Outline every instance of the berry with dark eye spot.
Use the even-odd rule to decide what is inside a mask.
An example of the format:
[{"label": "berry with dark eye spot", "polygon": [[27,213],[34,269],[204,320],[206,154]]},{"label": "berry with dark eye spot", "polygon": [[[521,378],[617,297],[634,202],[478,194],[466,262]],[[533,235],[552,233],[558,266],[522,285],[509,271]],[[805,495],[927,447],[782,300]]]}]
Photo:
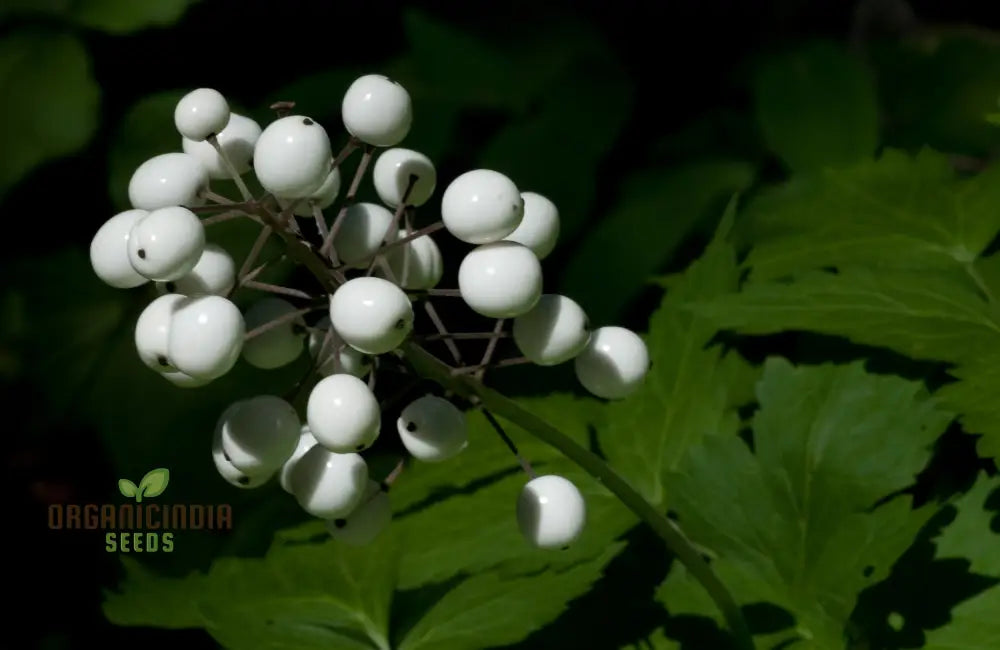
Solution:
[{"label": "berry with dark eye spot", "polygon": [[343,528],[347,525],[346,519],[336,519],[333,523],[336,528]]},{"label": "berry with dark eye spot", "polygon": [[313,120],[307,117],[302,120],[302,123],[305,125],[310,126],[314,124]]},{"label": "berry with dark eye spot", "polygon": [[413,432],[417,430],[417,425],[416,423],[411,421],[406,424],[406,430],[410,432]]},{"label": "berry with dark eye spot", "polygon": [[176,284],[173,282],[168,282],[164,285],[168,293],[174,293],[176,290]]},{"label": "berry with dark eye spot", "polygon": [[406,326],[406,320],[404,319],[399,319],[395,324],[395,329],[400,330],[404,329]]},{"label": "berry with dark eye spot", "polygon": [[238,477],[237,482],[242,485],[248,485],[250,482],[250,477],[243,475],[243,476]]},{"label": "berry with dark eye spot", "polygon": [[137,256],[141,259],[145,259],[146,257],[146,253],[145,249],[144,249],[139,248],[137,252]]},{"label": "berry with dark eye spot", "polygon": [[366,447],[366,445],[362,443],[362,444],[357,445],[355,448],[356,451],[363,451]]},{"label": "berry with dark eye spot", "polygon": [[157,361],[160,366],[167,367],[169,366],[169,362],[166,356],[164,355],[160,355],[157,357]]}]

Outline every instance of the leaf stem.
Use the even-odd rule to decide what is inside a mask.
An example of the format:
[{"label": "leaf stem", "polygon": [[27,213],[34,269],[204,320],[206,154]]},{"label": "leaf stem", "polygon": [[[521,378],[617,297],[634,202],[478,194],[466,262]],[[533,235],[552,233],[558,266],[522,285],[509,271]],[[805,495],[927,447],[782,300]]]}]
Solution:
[{"label": "leaf stem", "polygon": [[600,482],[614,494],[634,513],[649,525],[693,576],[700,582],[720,610],[739,647],[744,650],[753,650],[753,641],[739,607],[724,585],[676,525],[661,513],[601,459],[543,420],[498,392],[467,376],[453,375],[451,368],[414,343],[409,342],[404,345],[405,356],[417,372],[464,397],[478,397],[483,406],[558,450]]},{"label": "leaf stem", "polygon": [[985,280],[975,267],[974,262],[969,262],[964,265],[967,272],[989,303],[995,303],[996,299]]}]

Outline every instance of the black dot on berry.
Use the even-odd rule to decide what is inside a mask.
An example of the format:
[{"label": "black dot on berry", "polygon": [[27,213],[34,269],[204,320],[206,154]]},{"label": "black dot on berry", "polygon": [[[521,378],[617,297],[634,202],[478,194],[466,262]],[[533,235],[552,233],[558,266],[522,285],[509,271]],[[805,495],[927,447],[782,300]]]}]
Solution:
[{"label": "black dot on berry", "polygon": [[341,528],[345,527],[347,523],[345,519],[337,519],[333,521],[335,528]]},{"label": "black dot on berry", "polygon": [[313,120],[307,117],[303,119],[302,123],[307,126],[315,124]]},{"label": "black dot on berry", "polygon": [[395,324],[395,328],[399,330],[404,329],[406,325],[406,320],[404,319],[399,319]]},{"label": "black dot on berry", "polygon": [[165,286],[167,292],[172,293],[176,290],[176,284],[173,282],[167,282]]},{"label": "black dot on berry", "polygon": [[137,254],[140,259],[145,259],[146,257],[146,253],[144,249],[138,249]]},{"label": "black dot on berry", "polygon": [[356,447],[356,451],[361,451],[365,449],[365,445],[364,444],[360,444]]},{"label": "black dot on berry", "polygon": [[163,355],[158,355],[157,360],[158,364],[165,367],[169,365],[169,363],[167,357]]},{"label": "black dot on berry", "polygon": [[250,478],[247,476],[240,476],[237,480],[238,483],[242,485],[248,485],[250,482]]},{"label": "black dot on berry", "polygon": [[224,458],[227,462],[231,462],[231,459],[227,452],[224,451],[223,454]]},{"label": "black dot on berry", "polygon": [[411,421],[407,423],[405,427],[407,431],[412,432],[417,430],[417,425],[416,423]]}]

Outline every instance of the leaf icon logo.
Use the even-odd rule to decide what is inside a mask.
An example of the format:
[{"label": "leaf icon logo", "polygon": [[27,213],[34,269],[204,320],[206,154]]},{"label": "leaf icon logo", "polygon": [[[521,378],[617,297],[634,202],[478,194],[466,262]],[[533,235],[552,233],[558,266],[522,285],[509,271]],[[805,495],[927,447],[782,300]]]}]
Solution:
[{"label": "leaf icon logo", "polygon": [[142,502],[143,497],[154,497],[158,496],[164,492],[169,482],[169,470],[165,468],[156,468],[147,473],[141,480],[138,487],[131,481],[123,478],[118,481],[118,487],[123,496],[128,497],[134,497],[137,503]]}]

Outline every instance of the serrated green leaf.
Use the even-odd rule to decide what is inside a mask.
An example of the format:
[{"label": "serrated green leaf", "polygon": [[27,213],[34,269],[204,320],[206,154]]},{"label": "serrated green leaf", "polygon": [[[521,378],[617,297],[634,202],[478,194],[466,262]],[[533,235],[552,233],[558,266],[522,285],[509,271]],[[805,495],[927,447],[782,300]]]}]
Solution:
[{"label": "serrated green leaf", "polygon": [[436,650],[477,650],[484,647],[513,643],[522,639],[539,626],[555,618],[570,599],[585,592],[600,575],[602,569],[626,544],[619,543],[609,547],[597,557],[563,568],[534,575],[513,575],[501,569],[469,577],[451,590],[433,606],[415,627],[409,631],[400,646],[400,650],[418,650],[424,648]]},{"label": "serrated green leaf", "polygon": [[169,578],[158,575],[148,569],[138,560],[125,556],[120,556],[126,577],[118,591],[105,590],[102,607],[105,617],[116,626],[152,626],[169,629],[197,628],[203,626],[203,620],[198,611],[194,596],[202,591],[208,578],[204,574],[193,573],[183,578]]},{"label": "serrated green leaf", "polygon": [[0,142],[4,142],[4,153],[0,167],[0,198],[29,172],[45,161],[79,151],[89,141],[97,125],[100,90],[92,75],[89,55],[79,39],[71,34],[22,30],[10,33],[0,40],[0,87],[5,97],[17,98],[7,101],[0,131]]},{"label": "serrated green leaf", "polygon": [[740,223],[745,237],[754,247],[746,263],[758,279],[781,277],[801,270],[856,265],[913,269],[938,268],[961,268],[983,252],[1000,229],[1000,212],[994,208],[1000,203],[1000,166],[993,166],[968,180],[959,180],[947,156],[925,149],[914,157],[889,149],[876,161],[862,163],[846,169],[829,170],[813,175],[794,178],[786,184],[766,191],[748,205]]},{"label": "serrated green leaf", "polygon": [[753,82],[754,101],[757,118],[768,145],[792,171],[805,171],[850,164],[865,159],[873,154],[878,143],[878,114],[874,79],[864,63],[846,52],[837,44],[818,42],[769,59],[757,69]]},{"label": "serrated green leaf", "polygon": [[139,485],[138,491],[141,496],[145,498],[158,496],[164,492],[169,482],[169,470],[165,468],[156,468],[147,473],[142,479]]},{"label": "serrated green leaf", "polygon": [[706,347],[717,331],[715,323],[678,308],[687,300],[697,296],[708,297],[726,295],[736,290],[738,275],[735,251],[725,239],[735,204],[731,202],[731,208],[716,237],[699,260],[692,264],[671,288],[651,319],[646,340],[653,365],[642,387],[631,398],[610,404],[607,409],[607,424],[599,429],[602,448],[610,462],[652,503],[662,506],[670,499],[664,486],[667,475],[677,469],[688,448],[705,435],[735,434],[738,422],[729,393],[729,381],[740,367],[740,359],[737,354],[724,355],[718,346]]},{"label": "serrated green leaf", "polygon": [[[747,188],[754,179],[754,168],[747,163],[735,161],[712,161],[692,164],[677,168],[644,172],[629,179],[625,184],[615,209],[596,224],[588,233],[571,259],[561,279],[561,290],[568,295],[587,295],[586,309],[593,322],[613,322],[627,304],[641,292],[643,283],[669,260],[686,236],[709,217],[714,220],[733,194]],[[592,290],[599,285],[600,291]]]},{"label": "serrated green leaf", "polygon": [[119,479],[118,486],[120,493],[127,498],[131,498],[136,496],[138,490],[135,484],[131,481],[127,479]]},{"label": "serrated green leaf", "polygon": [[[968,561],[972,572],[1000,580],[1000,506],[1000,480],[982,476],[971,490],[953,503],[957,510],[957,517],[935,540],[937,559],[960,559]],[[952,610],[949,623],[943,627],[927,631],[925,649],[932,650],[988,650],[1000,646],[1000,622],[995,614],[1000,608],[1000,586],[995,585],[964,601]]]},{"label": "serrated green leaf", "polygon": [[810,641],[804,648],[843,648],[844,629],[860,591],[882,579],[932,513],[932,507],[913,512],[908,498],[897,498],[871,511],[877,501],[909,485],[930,458],[930,446],[951,418],[937,409],[918,383],[867,374],[862,365],[797,367],[774,357],[767,362],[757,391],[760,408],[753,420],[754,453],[736,436],[708,436],[694,449],[670,485],[675,493],[673,504],[688,535],[730,565],[741,577],[732,583],[740,603],[771,602],[795,614],[798,632]]},{"label": "serrated green leaf", "polygon": [[1000,325],[994,319],[989,305],[979,296],[971,282],[964,282],[947,273],[931,271],[848,268],[839,273],[805,272],[789,282],[756,282],[747,284],[740,293],[703,301],[695,296],[688,305],[690,309],[724,329],[733,329],[746,334],[767,334],[790,330],[803,330],[847,337],[856,343],[886,347],[919,359],[954,361],[978,358],[986,350],[1000,346]]}]

